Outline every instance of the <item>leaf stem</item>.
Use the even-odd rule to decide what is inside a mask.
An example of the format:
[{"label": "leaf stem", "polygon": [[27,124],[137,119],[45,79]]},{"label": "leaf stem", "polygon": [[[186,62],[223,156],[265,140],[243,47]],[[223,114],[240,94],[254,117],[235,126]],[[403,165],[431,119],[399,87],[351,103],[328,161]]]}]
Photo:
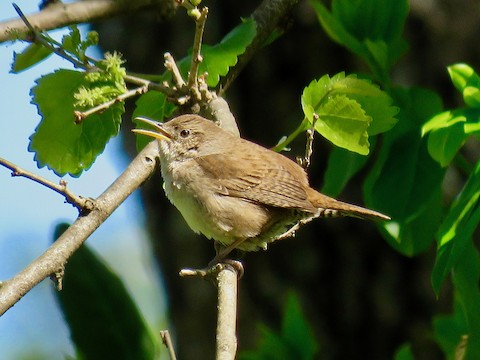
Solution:
[{"label": "leaf stem", "polygon": [[299,126],[294,131],[294,132],[289,135],[286,139],[275,146],[272,150],[278,152],[283,151],[299,134],[305,131],[308,127],[310,122],[307,118],[304,118]]},{"label": "leaf stem", "polygon": [[75,124],[80,124],[87,117],[92,114],[104,111],[114,104],[125,100],[128,98],[146,93],[148,90],[148,85],[144,85],[137,88],[128,91],[118,96],[111,100],[82,112],[83,111],[74,111],[75,119]]}]

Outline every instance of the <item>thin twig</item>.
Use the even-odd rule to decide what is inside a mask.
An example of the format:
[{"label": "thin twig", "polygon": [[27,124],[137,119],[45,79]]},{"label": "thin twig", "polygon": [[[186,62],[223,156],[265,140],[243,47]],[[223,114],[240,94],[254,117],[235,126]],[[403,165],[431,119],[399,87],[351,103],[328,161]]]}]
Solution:
[{"label": "thin twig", "polygon": [[12,278],[1,283],[0,290],[0,316],[4,313],[23,297],[27,292],[44,279],[50,276],[62,268],[69,258],[83,243],[116,209],[124,200],[146,180],[150,177],[156,166],[158,155],[158,145],[157,141],[152,141],[133,160],[119,178],[95,200],[95,208],[86,215],[79,216],[76,220],[45,252]]},{"label": "thin twig", "polygon": [[148,85],[143,85],[143,86],[130,90],[122,94],[111,100],[99,105],[92,108],[86,111],[74,111],[75,119],[75,124],[79,124],[87,117],[95,113],[104,111],[116,103],[124,101],[128,98],[146,93],[148,90]]},{"label": "thin twig", "polygon": [[[84,59],[88,61],[84,63],[76,59],[63,50],[60,43],[57,42],[48,36],[41,33],[32,25],[17,5],[13,4],[14,7],[22,20],[34,36],[33,41],[43,45],[54,53],[73,64],[77,68],[88,70],[92,69],[97,64],[98,60],[92,58],[87,56]],[[137,85],[146,86],[148,90],[154,90],[159,91],[170,97],[174,96],[177,93],[166,85],[150,81],[131,74],[127,73],[124,79],[127,82]],[[133,93],[133,95],[128,95],[125,97],[134,96],[142,93]],[[100,105],[98,110],[93,111],[95,112],[103,109],[102,105]],[[44,38],[47,37],[48,41]],[[91,65],[87,62],[89,62],[93,65]],[[116,101],[114,98],[112,101]],[[114,103],[110,103],[110,106]],[[79,116],[83,116],[80,113]]]},{"label": "thin twig", "polygon": [[[60,44],[53,39],[46,35],[43,34],[34,27],[16,4],[12,4],[21,19],[32,34],[34,35],[33,42],[40,44],[49,49],[53,52],[66,60],[70,62],[77,68],[87,69],[91,67],[84,63],[79,61],[64,51]],[[48,37],[48,41],[44,38],[46,36]],[[53,43],[58,46],[53,46],[52,43]]]},{"label": "thin twig", "polygon": [[162,339],[162,342],[168,350],[169,354],[171,360],[175,360],[177,359],[169,331],[167,330],[163,330],[159,332]]},{"label": "thin twig", "polygon": [[192,52],[191,64],[188,79],[188,88],[191,90],[192,94],[197,101],[201,99],[201,94],[199,90],[198,81],[198,71],[200,63],[202,62],[201,49],[202,42],[205,25],[207,19],[208,11],[208,7],[203,7],[201,11],[200,16],[196,21],[196,29],[194,38],[194,42]]},{"label": "thin twig", "polygon": [[153,90],[158,91],[163,93],[168,97],[174,96],[176,93],[174,89],[170,88],[167,84],[163,84],[151,81],[131,74],[127,72],[127,74],[124,78],[125,81],[132,84],[136,85],[147,86],[148,90]]},{"label": "thin twig", "polygon": [[285,20],[299,0],[263,0],[261,4],[254,11],[251,16],[255,22],[256,28],[256,33],[255,37],[244,53],[239,57],[236,65],[230,69],[226,77],[222,78],[217,87],[219,95],[223,95],[239,74],[257,52],[264,47],[268,39],[274,31],[285,27]]},{"label": "thin twig", "polygon": [[173,80],[174,83],[177,88],[177,90],[182,90],[185,86],[186,84],[180,72],[172,55],[168,52],[167,51],[164,55],[164,66],[167,70],[171,72]]},{"label": "thin twig", "polygon": [[12,171],[11,175],[15,177],[22,177],[27,178],[44,186],[64,196],[67,203],[69,203],[76,207],[79,211],[83,213],[91,211],[95,207],[95,203],[92,199],[79,196],[76,195],[67,188],[67,182],[62,179],[59,184],[55,183],[20,167],[7,160],[0,157],[0,165],[4,166]]}]

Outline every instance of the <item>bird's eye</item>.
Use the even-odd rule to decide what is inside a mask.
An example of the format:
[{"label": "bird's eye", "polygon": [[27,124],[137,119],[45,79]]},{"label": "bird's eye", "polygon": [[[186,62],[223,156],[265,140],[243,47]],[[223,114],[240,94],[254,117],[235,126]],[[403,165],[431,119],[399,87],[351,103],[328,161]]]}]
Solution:
[{"label": "bird's eye", "polygon": [[190,131],[185,129],[180,132],[180,136],[183,138],[187,138],[190,134]]}]

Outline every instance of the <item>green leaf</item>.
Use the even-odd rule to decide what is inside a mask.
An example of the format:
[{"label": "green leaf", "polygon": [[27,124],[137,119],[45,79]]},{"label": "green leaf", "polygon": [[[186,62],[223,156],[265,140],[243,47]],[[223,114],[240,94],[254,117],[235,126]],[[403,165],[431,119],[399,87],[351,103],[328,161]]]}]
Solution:
[{"label": "green leaf", "polygon": [[477,249],[472,240],[470,240],[465,245],[461,260],[455,265],[453,273],[453,282],[456,292],[456,296],[466,318],[468,329],[467,338],[463,345],[463,349],[456,349],[458,355],[459,350],[464,352],[464,357],[460,358],[467,360],[475,360],[480,358],[480,313],[478,305],[480,302],[480,290],[479,286],[480,278],[480,257]]},{"label": "green leaf", "polygon": [[151,360],[156,358],[160,349],[158,341],[149,328],[125,286],[119,277],[91,250],[86,245],[82,245],[71,257],[66,265],[62,291],[55,292],[66,320],[70,329],[71,337],[81,358],[86,359]]},{"label": "green leaf", "polygon": [[62,47],[65,51],[77,56],[78,58],[80,48],[81,40],[81,35],[79,30],[77,26],[73,25],[74,26],[69,27],[69,33],[63,36],[62,41]]},{"label": "green leaf", "polygon": [[464,252],[466,247],[471,240],[472,235],[480,221],[480,163],[479,161],[462,190],[460,194],[451,206],[449,211],[437,233],[438,245],[437,252],[437,256],[432,273],[432,282],[434,290],[438,294],[441,286],[446,277],[457,263]]},{"label": "green leaf", "polygon": [[440,163],[441,166],[445,167],[449,165],[458,151],[463,145],[467,137],[464,131],[464,124],[458,123],[448,128],[442,128],[431,133],[428,139],[428,150],[433,159]]},{"label": "green leaf", "polygon": [[315,130],[336,145],[366,156],[369,152],[369,146],[367,129],[371,121],[371,117],[369,117],[355,100],[350,99],[345,95],[333,95],[322,107],[317,109],[315,113],[319,116],[319,120],[315,124]]},{"label": "green leaf", "polygon": [[[149,91],[138,98],[136,102],[136,107],[132,115],[132,118],[136,124],[135,118],[140,116],[150,118],[159,122],[163,122],[172,115],[176,108],[176,106],[169,102],[164,94],[156,91]],[[136,145],[138,152],[150,142],[152,141],[152,138],[144,135],[136,134]],[[141,123],[141,129],[146,129],[149,127],[145,123]]]},{"label": "green leaf", "polygon": [[464,89],[468,86],[476,86],[480,85],[480,79],[473,68],[467,64],[462,63],[458,63],[447,67],[447,70],[449,74],[453,84],[457,89],[458,91],[462,93]]},{"label": "green leaf", "polygon": [[343,72],[330,78],[327,74],[318,80],[314,80],[305,88],[301,98],[303,110],[307,119],[312,122],[317,114],[319,118],[315,125],[317,131],[336,145],[357,153],[365,155],[369,152],[368,136],[383,132],[393,127],[396,122],[394,116],[399,110],[395,107],[391,106],[392,100],[387,94],[368,81],[359,79],[354,75],[345,76]]},{"label": "green leaf", "polygon": [[282,337],[290,344],[290,348],[294,350],[295,356],[290,358],[301,359],[313,359],[318,350],[318,344],[313,335],[313,332],[302,310],[300,302],[297,296],[293,293],[289,293],[287,299],[284,312],[284,317],[282,323]]},{"label": "green leaf", "polygon": [[428,149],[431,156],[443,166],[449,165],[458,151],[463,145],[470,135],[480,132],[480,109],[468,109],[459,109],[452,111],[445,111],[431,118],[422,128],[422,136],[428,133]]},{"label": "green leaf", "polygon": [[69,33],[63,36],[62,41],[62,49],[71,54],[75,56],[79,61],[84,62],[85,60],[85,53],[88,47],[97,45],[99,37],[97,32],[93,31],[88,32],[85,40],[82,41],[80,31],[76,25],[69,26]]},{"label": "green leaf", "polygon": [[480,76],[475,72],[473,68],[466,64],[459,63],[447,67],[448,72],[455,87],[462,93],[465,103],[469,106],[475,108],[480,108]]},{"label": "green leaf", "polygon": [[360,41],[345,28],[341,20],[332,14],[320,1],[316,0],[310,0],[310,3],[316,12],[319,20],[322,26],[330,37],[336,42],[346,47],[358,55],[364,54],[364,44]]},{"label": "green leaf", "polygon": [[389,215],[393,220],[382,225],[388,242],[396,249],[406,255],[412,256],[425,249],[432,241],[440,220],[440,188],[443,177],[444,171],[429,155],[426,144],[420,136],[420,127],[425,120],[441,110],[441,100],[435,93],[421,89],[399,90],[394,93],[396,102],[402,108],[398,115],[399,121],[395,128],[385,134],[376,162],[368,175],[364,184],[365,201],[368,207],[373,208]]},{"label": "green leaf", "polygon": [[[199,74],[206,72],[208,73],[207,80],[208,87],[215,87],[218,83],[221,76],[225,76],[228,72],[230,68],[236,65],[239,56],[244,53],[246,49],[254,38],[256,34],[256,25],[254,19],[247,19],[231,31],[217,44],[213,46],[206,45],[202,45],[201,54],[203,59],[199,67]],[[191,58],[191,54],[176,63],[185,79],[186,79],[190,70]]]},{"label": "green leaf", "polygon": [[60,176],[67,174],[78,176],[92,165],[98,155],[102,153],[109,139],[118,134],[122,115],[124,111],[123,103],[116,103],[101,114],[94,114],[89,116],[78,125],[74,123],[74,95],[79,87],[86,85],[83,73],[70,70],[60,70],[37,79],[37,84],[32,90],[33,102],[37,107],[42,119],[30,139],[29,151],[35,152],[35,160],[39,167],[46,166]]},{"label": "green leaf", "polygon": [[355,34],[358,39],[372,39],[374,40],[381,39],[386,42],[390,42],[400,37],[403,31],[404,24],[408,11],[408,2],[403,0],[392,2],[387,2],[380,0],[365,0],[361,1],[341,0],[334,0],[332,3],[332,13],[337,19],[341,20],[343,25],[351,34]]},{"label": "green leaf", "polygon": [[463,308],[460,303],[458,293],[458,291],[455,291],[454,311],[452,314],[435,316],[433,320],[433,326],[435,338],[436,341],[444,353],[446,359],[450,360],[459,359],[456,355],[457,349],[462,340],[462,336],[468,334],[468,327]]},{"label": "green leaf", "polygon": [[21,72],[42,61],[52,54],[52,50],[42,45],[32,43],[25,48],[21,53],[14,53],[14,58],[11,70],[11,72],[16,74]]},{"label": "green leaf", "polygon": [[204,59],[200,65],[199,70],[200,73],[208,72],[207,83],[209,87],[215,87],[218,83],[221,76],[226,76],[230,68],[236,64],[240,55],[243,54],[254,38],[256,34],[256,25],[254,19],[248,19],[236,27],[223,38],[217,45],[213,46],[204,45],[201,52]]},{"label": "green leaf", "polygon": [[329,36],[335,41],[344,46],[365,60],[377,78],[384,83],[388,82],[388,72],[391,67],[405,51],[407,46],[405,41],[401,37],[405,21],[408,14],[408,2],[404,0],[389,2],[378,0],[350,1],[352,0],[333,0],[331,13],[319,0],[309,0],[313,7],[321,24]]},{"label": "green leaf", "polygon": [[260,326],[261,338],[258,348],[253,351],[245,351],[240,354],[239,359],[244,360],[262,360],[266,359],[285,360],[293,359],[304,360],[314,359],[318,351],[318,344],[316,340],[305,316],[302,311],[297,297],[291,292],[287,299],[282,322],[282,329],[280,334],[264,326]]},{"label": "green leaf", "polygon": [[403,344],[396,352],[394,356],[394,360],[414,360],[414,357],[411,348],[410,344]]},{"label": "green leaf", "polygon": [[334,147],[329,155],[327,167],[324,177],[324,184],[322,189],[322,193],[335,197],[340,193],[348,182],[367,162],[368,158],[342,148]]}]

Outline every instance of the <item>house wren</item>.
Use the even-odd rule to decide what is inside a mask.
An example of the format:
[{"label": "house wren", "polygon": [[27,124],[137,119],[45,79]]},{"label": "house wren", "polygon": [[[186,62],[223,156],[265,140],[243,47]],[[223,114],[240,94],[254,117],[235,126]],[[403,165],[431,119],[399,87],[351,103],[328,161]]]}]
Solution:
[{"label": "house wren", "polygon": [[261,248],[266,249],[267,244],[280,238],[293,235],[293,230],[298,224],[319,217],[348,216],[369,219],[389,220],[389,217],[378,212],[339,201],[318,192],[309,186],[307,175],[303,168],[285,156],[246,140],[235,136],[217,126],[213,122],[196,115],[183,115],[161,124],[145,118],[136,118],[152,126],[154,130],[135,129],[134,132],[159,139],[159,147],[161,171],[165,184],[166,195],[181,213],[192,230],[202,234],[224,247],[213,261],[220,261],[232,250],[254,251]]}]

